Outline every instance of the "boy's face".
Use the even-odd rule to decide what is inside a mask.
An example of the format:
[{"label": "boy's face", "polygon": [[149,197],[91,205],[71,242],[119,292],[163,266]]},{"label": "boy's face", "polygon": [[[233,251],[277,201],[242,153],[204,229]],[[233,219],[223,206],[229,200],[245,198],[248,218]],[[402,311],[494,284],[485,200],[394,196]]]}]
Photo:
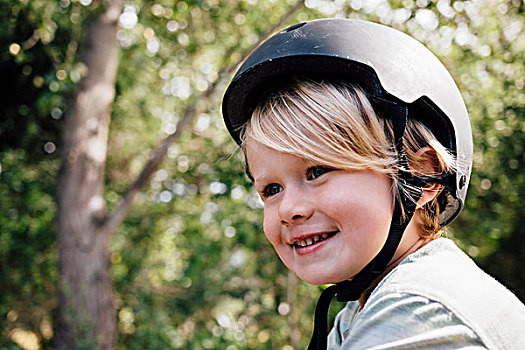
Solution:
[{"label": "boy's face", "polygon": [[380,251],[387,237],[390,225],[393,207],[391,183],[387,175],[367,170],[363,171],[351,171],[332,169],[295,156],[274,151],[253,141],[248,141],[247,156],[250,170],[255,180],[255,187],[264,201],[264,232],[285,265],[306,282],[316,285],[339,282],[353,277]]}]

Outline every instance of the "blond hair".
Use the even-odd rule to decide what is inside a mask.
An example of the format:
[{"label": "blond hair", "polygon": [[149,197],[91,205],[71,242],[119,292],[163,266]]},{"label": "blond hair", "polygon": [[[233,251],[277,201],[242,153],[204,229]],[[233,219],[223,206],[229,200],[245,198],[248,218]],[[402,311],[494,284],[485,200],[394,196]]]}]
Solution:
[{"label": "blond hair", "polygon": [[[391,178],[394,198],[397,194],[400,167],[393,139],[392,124],[391,119],[378,117],[364,92],[357,86],[342,83],[318,82],[307,80],[298,80],[272,94],[258,104],[241,134],[243,150],[248,138],[274,150],[298,156],[331,167],[347,170],[360,170],[367,169],[386,174]],[[446,148],[442,146],[429,129],[417,120],[408,119],[403,141],[412,174],[417,175],[435,175],[453,171],[454,158]],[[437,235],[441,229],[439,222],[439,205],[437,197],[425,205],[419,216],[419,234],[424,237]],[[428,161],[416,156],[417,151],[428,146],[435,155],[432,160],[433,169],[429,169]],[[405,192],[411,189],[400,188]]]}]

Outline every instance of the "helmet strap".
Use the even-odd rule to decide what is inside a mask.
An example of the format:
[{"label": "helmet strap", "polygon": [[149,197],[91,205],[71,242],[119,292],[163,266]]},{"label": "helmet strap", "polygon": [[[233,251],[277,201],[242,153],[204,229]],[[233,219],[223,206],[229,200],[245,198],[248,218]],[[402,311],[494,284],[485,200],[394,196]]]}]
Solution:
[{"label": "helmet strap", "polygon": [[328,323],[327,319],[328,309],[331,301],[336,294],[339,302],[358,300],[363,292],[382,274],[393,257],[405,230],[413,216],[416,208],[416,204],[423,192],[424,181],[420,178],[412,176],[402,141],[408,114],[408,107],[378,98],[369,96],[371,102],[376,110],[380,114],[387,112],[389,117],[393,120],[393,132],[399,167],[398,182],[398,191],[399,195],[396,199],[390,227],[387,239],[380,252],[355,276],[351,279],[340,282],[325,289],[320,296],[316,307],[313,334],[307,350],[322,349],[327,349]]}]

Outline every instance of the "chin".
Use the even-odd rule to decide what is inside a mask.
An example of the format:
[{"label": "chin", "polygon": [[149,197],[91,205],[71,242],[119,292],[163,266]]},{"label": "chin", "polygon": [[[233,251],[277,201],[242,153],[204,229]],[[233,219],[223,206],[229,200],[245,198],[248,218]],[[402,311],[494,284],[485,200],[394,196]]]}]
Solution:
[{"label": "chin", "polygon": [[329,284],[333,284],[341,281],[338,280],[336,281],[335,282],[334,278],[330,278],[327,276],[308,276],[296,274],[298,278],[311,285],[319,286]]}]

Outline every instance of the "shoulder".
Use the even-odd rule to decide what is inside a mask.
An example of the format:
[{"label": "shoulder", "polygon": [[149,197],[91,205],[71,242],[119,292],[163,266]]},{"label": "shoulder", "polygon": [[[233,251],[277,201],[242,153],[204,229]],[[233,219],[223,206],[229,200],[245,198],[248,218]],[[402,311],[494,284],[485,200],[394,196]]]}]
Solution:
[{"label": "shoulder", "polygon": [[351,302],[339,314],[329,339],[330,349],[342,348],[347,349],[457,349],[461,348],[478,349],[522,349],[525,342],[525,333],[522,329],[525,324],[525,306],[506,288],[484,272],[450,240],[441,238],[429,244],[407,258],[381,281],[370,296],[363,309],[359,311],[358,302]]},{"label": "shoulder", "polygon": [[[525,320],[525,306],[506,288],[484,272],[450,240],[441,238],[432,242],[407,258],[388,275],[381,282],[371,295],[365,306],[363,314],[371,316],[378,312],[401,322],[416,322],[418,315],[424,314],[425,323],[440,325],[442,321],[448,320],[450,325],[461,325],[475,334],[488,349],[515,349],[525,343],[525,336],[522,331]],[[431,316],[435,313],[442,315],[437,318]],[[389,313],[388,309],[395,310],[395,314]],[[405,315],[400,320],[399,315]],[[434,311],[427,313],[428,309]]]},{"label": "shoulder", "polygon": [[486,348],[476,333],[442,304],[422,296],[403,293],[388,293],[369,299],[362,311],[356,314],[341,346],[342,349],[455,349],[468,348],[473,350]]}]

